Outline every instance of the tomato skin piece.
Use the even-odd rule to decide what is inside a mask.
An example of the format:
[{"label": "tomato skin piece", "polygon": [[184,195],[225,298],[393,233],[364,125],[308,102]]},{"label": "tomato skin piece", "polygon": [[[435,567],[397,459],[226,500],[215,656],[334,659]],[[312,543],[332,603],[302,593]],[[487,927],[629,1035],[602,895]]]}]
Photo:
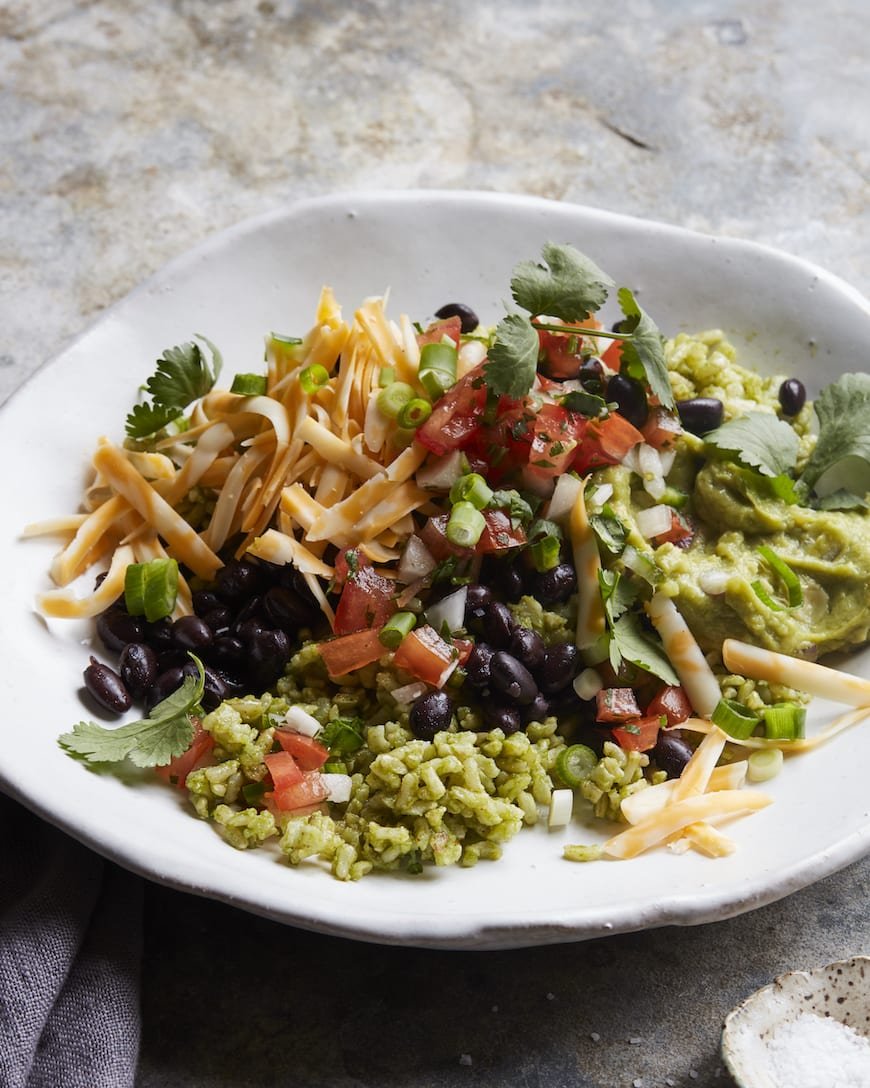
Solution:
[{"label": "tomato skin piece", "polygon": [[296,782],[281,789],[277,788],[273,791],[264,795],[275,807],[281,811],[313,810],[328,797],[329,791],[319,771],[301,772],[301,778]]},{"label": "tomato skin piece", "polygon": [[527,460],[535,474],[547,479],[564,474],[571,466],[588,426],[587,420],[559,406],[545,403],[541,406],[532,425],[533,437]]},{"label": "tomato skin piece", "polygon": [[302,771],[318,770],[329,759],[329,751],[325,746],[315,739],[287,729],[276,729],[275,736],[284,751],[292,755],[297,764]]},{"label": "tomato skin piece", "polygon": [[511,522],[511,518],[502,510],[484,510],[485,527],[474,550],[478,554],[485,554],[521,546],[526,543],[526,535],[521,526],[514,528]]},{"label": "tomato skin piece", "polygon": [[479,428],[486,403],[486,387],[481,364],[468,373],[435,402],[431,415],[416,433],[416,440],[438,456],[462,447]]},{"label": "tomato skin piece", "polygon": [[669,529],[653,538],[656,546],[666,543],[672,543],[678,546],[687,546],[692,540],[694,536],[694,530],[688,526],[676,510],[670,509],[671,523]]},{"label": "tomato skin piece", "polygon": [[617,372],[620,370],[622,358],[622,340],[613,340],[610,345],[601,356],[602,361],[609,369]]},{"label": "tomato skin piece", "polygon": [[455,345],[459,347],[461,334],[461,320],[458,315],[433,322],[425,331],[417,336],[417,342],[420,347],[432,343],[440,343],[445,335],[451,338]]},{"label": "tomato skin piece", "polygon": [[567,327],[576,328],[576,344],[571,351],[572,333],[556,333],[539,328],[538,333],[541,351],[544,357],[542,365],[548,377],[562,380],[573,379],[577,377],[583,364],[581,353],[583,346],[582,333],[596,330],[602,327],[600,322],[595,317],[590,317],[581,322],[559,322]]},{"label": "tomato skin piece", "polygon": [[468,557],[473,554],[473,549],[460,547],[450,543],[446,536],[446,528],[449,516],[445,514],[429,518],[418,534],[420,538],[436,561],[440,562],[451,556]]},{"label": "tomato skin piece", "polygon": [[405,670],[423,682],[439,688],[443,685],[458,663],[459,656],[454,646],[446,641],[429,625],[425,625],[410,632],[404,639],[394,654],[393,662],[396,666]]},{"label": "tomato skin piece", "polygon": [[214,740],[211,734],[202,728],[201,720],[194,716],[194,735],[190,745],[186,751],[171,760],[169,764],[155,768],[159,776],[181,788],[185,787],[187,777],[197,766],[204,759],[209,755],[214,746]]},{"label": "tomato skin piece", "polygon": [[665,685],[658,692],[646,708],[646,716],[666,717],[668,726],[673,726],[681,723],[688,719],[693,713],[692,706],[682,686]]},{"label": "tomato skin piece", "polygon": [[458,638],[453,638],[452,641],[454,647],[458,654],[457,662],[459,667],[463,667],[471,654],[474,644],[471,640]]},{"label": "tomato skin piece", "polygon": [[334,630],[336,635],[345,635],[370,627],[381,627],[396,608],[394,597],[395,588],[392,582],[376,572],[369,564],[360,564],[355,571],[348,572],[335,615]]},{"label": "tomato skin piece", "polygon": [[264,761],[271,776],[275,793],[280,792],[302,781],[303,772],[293,755],[285,751],[274,753],[264,756]]},{"label": "tomato skin piece", "polygon": [[657,716],[640,718],[627,722],[625,726],[612,728],[611,733],[617,744],[625,751],[647,751],[655,747],[660,729],[660,720]]},{"label": "tomato skin piece", "polygon": [[641,712],[633,688],[618,687],[601,689],[596,696],[597,711],[596,716],[596,722],[621,722],[640,717]]},{"label": "tomato skin piece", "polygon": [[379,639],[379,629],[368,629],[326,640],[317,645],[330,676],[334,679],[376,661],[386,651]]},{"label": "tomato skin piece", "polygon": [[650,409],[649,417],[642,429],[644,441],[658,450],[666,448],[673,444],[679,435],[683,433],[683,429],[676,415],[660,406],[655,406]]}]

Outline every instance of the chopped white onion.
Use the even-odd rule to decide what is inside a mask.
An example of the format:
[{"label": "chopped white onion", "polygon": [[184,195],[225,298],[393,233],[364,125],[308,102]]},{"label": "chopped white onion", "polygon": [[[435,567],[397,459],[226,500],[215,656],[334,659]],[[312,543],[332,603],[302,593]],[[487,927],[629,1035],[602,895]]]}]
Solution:
[{"label": "chopped white onion", "polygon": [[667,490],[667,486],[662,476],[653,476],[655,477],[644,478],[644,488],[651,498],[658,500],[662,498]]},{"label": "chopped white onion", "polygon": [[408,705],[427,692],[427,685],[421,681],[416,681],[395,689],[391,693],[395,701],[399,704],[404,706]]},{"label": "chopped white onion", "polygon": [[658,451],[661,464],[662,473],[666,478],[673,466],[676,455],[676,449],[666,449]]},{"label": "chopped white onion", "polygon": [[335,803],[345,803],[350,800],[352,787],[352,776],[342,773],[328,772],[321,774],[321,779],[328,791],[328,800]]},{"label": "chopped white onion", "polygon": [[598,671],[592,668],[586,668],[574,679],[573,684],[574,689],[579,698],[583,700],[589,700],[595,697],[604,687],[603,681]]},{"label": "chopped white onion", "polygon": [[527,465],[523,467],[522,478],[522,485],[523,489],[531,492],[543,498],[548,498],[552,495],[555,485],[554,478],[541,476],[538,472],[531,470],[531,466]]},{"label": "chopped white onion", "polygon": [[548,823],[549,828],[565,827],[569,822],[572,814],[574,797],[572,789],[554,789],[551,796]]},{"label": "chopped white onion", "polygon": [[641,475],[645,477],[649,476],[654,477],[663,475],[661,460],[658,450],[646,443],[642,443],[637,446],[638,466]]},{"label": "chopped white onion", "polygon": [[624,566],[640,576],[650,584],[656,584],[658,573],[655,564],[651,557],[638,551],[631,545],[626,545],[621,558]]},{"label": "chopped white onion", "polygon": [[668,505],[660,504],[639,512],[636,517],[637,528],[648,539],[652,539],[667,532],[671,526],[672,511]]},{"label": "chopped white onion", "polygon": [[614,490],[613,485],[608,483],[599,485],[592,494],[589,501],[590,507],[595,507],[600,509],[604,504],[608,502],[613,495]]},{"label": "chopped white onion", "polygon": [[284,717],[284,726],[293,731],[313,738],[320,730],[321,726],[317,719],[300,707],[292,705],[287,711]]},{"label": "chopped white onion", "polygon": [[440,491],[449,491],[452,486],[464,473],[466,464],[464,454],[459,450],[454,450],[444,456],[430,459],[416,472],[416,479],[417,485],[425,490]]},{"label": "chopped white onion", "polygon": [[627,451],[622,460],[621,464],[633,472],[640,473],[638,454],[638,447],[636,444]]},{"label": "chopped white onion", "polygon": [[698,584],[700,589],[706,594],[712,596],[717,596],[723,594],[726,589],[729,577],[725,571],[708,569],[701,572],[698,578]]},{"label": "chopped white onion", "polygon": [[460,347],[457,359],[457,377],[461,378],[471,370],[480,365],[485,359],[487,352],[486,346],[482,341],[470,340]]},{"label": "chopped white onion", "polygon": [[577,477],[570,474],[566,474],[559,477],[556,483],[550,502],[547,515],[550,520],[557,522],[561,522],[568,518],[576,502],[577,497],[583,488],[583,481]]},{"label": "chopped white onion", "polygon": [[422,540],[417,535],[413,534],[408,539],[398,565],[397,572],[399,580],[407,584],[425,577],[436,567],[437,562]]},{"label": "chopped white onion", "polygon": [[464,623],[467,594],[467,586],[463,586],[426,609],[426,620],[436,631],[440,632],[445,624],[451,633],[463,627]]}]

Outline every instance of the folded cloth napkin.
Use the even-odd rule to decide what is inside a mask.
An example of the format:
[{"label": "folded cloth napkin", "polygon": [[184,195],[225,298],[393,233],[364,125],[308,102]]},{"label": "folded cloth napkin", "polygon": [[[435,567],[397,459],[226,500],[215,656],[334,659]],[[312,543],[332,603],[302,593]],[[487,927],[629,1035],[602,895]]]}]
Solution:
[{"label": "folded cloth napkin", "polygon": [[123,1088],[134,1083],[140,1036],[139,981],[142,940],[143,881],[101,858],[0,793],[0,1087],[5,1088]]}]

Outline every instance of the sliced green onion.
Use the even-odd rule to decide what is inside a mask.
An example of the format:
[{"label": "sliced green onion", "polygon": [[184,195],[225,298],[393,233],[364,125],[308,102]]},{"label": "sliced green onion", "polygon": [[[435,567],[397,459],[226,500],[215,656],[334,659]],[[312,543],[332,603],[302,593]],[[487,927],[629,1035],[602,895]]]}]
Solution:
[{"label": "sliced green onion", "polygon": [[557,773],[562,781],[572,789],[579,787],[589,776],[598,764],[598,758],[591,748],[583,744],[574,744],[562,750],[557,757],[555,767]]},{"label": "sliced green onion", "polygon": [[561,554],[561,542],[557,537],[547,536],[535,541],[528,546],[528,551],[535,569],[542,573],[552,569],[558,565]]},{"label": "sliced green onion", "polygon": [[460,477],[452,485],[449,494],[451,505],[461,501],[469,501],[479,510],[486,508],[493,498],[493,492],[482,475],[475,473],[469,473]]},{"label": "sliced green onion", "polygon": [[772,598],[763,585],[759,580],[754,580],[751,584],[752,589],[760,601],[768,608],[773,611],[784,611],[785,607]]},{"label": "sliced green onion", "polygon": [[399,611],[389,618],[379,633],[379,641],[389,649],[393,650],[397,649],[404,639],[416,625],[417,619],[416,615],[409,611]]},{"label": "sliced green onion", "polygon": [[659,501],[675,509],[682,509],[688,501],[689,497],[687,493],[671,486],[666,486],[664,493],[660,497]]},{"label": "sliced green onion", "polygon": [[265,376],[253,373],[243,373],[235,375],[231,387],[230,392],[236,394],[247,396],[265,395],[267,388],[267,380]]},{"label": "sliced green onion", "polygon": [[799,606],[803,601],[802,589],[798,576],[769,546],[763,545],[758,547],[758,552],[781,580],[785,588],[789,606],[794,607]]},{"label": "sliced green onion", "polygon": [[431,415],[432,407],[430,402],[420,397],[416,397],[406,403],[398,413],[397,422],[401,428],[415,429],[422,425]]},{"label": "sliced green onion", "polygon": [[382,367],[379,374],[379,388],[386,388],[395,381],[395,368],[391,366]]},{"label": "sliced green onion", "polygon": [[421,348],[418,375],[421,383],[428,394],[434,399],[438,397],[455,384],[457,375],[457,348],[443,342],[426,344]]},{"label": "sliced green onion", "polygon": [[346,774],[348,769],[346,763],[339,761],[327,761],[321,768],[324,773],[335,773]]},{"label": "sliced green onion", "polygon": [[394,382],[381,390],[377,399],[377,407],[384,416],[391,419],[396,419],[404,407],[415,398],[415,390],[409,384],[402,382]]},{"label": "sliced green onion", "polygon": [[171,558],[158,558],[147,562],[128,565],[125,574],[125,604],[128,612],[132,615],[144,615],[149,623],[169,616],[175,607],[178,587],[178,565],[176,560]]},{"label": "sliced green onion", "polygon": [[769,748],[752,752],[748,758],[747,776],[750,781],[758,783],[769,780],[776,776],[782,768],[784,759],[782,750],[778,748]]},{"label": "sliced green onion", "polygon": [[474,547],[478,542],[486,525],[484,515],[471,503],[467,501],[461,501],[453,505],[446,527],[446,535],[449,542],[456,546],[466,548]]},{"label": "sliced green onion", "polygon": [[301,345],[303,341],[301,338],[272,332],[270,335],[271,340],[285,345],[296,346]]},{"label": "sliced green onion", "polygon": [[315,393],[329,381],[329,374],[326,368],[320,364],[312,364],[301,371],[299,375],[299,381],[302,388],[305,393],[310,395]]},{"label": "sliced green onion", "polygon": [[734,700],[726,699],[720,699],[711,716],[711,721],[729,735],[737,739],[745,739],[751,736],[759,722],[760,718],[742,704]]},{"label": "sliced green onion", "polygon": [[795,704],[785,703],[779,703],[768,707],[763,712],[765,732],[766,737],[770,739],[788,740],[801,739],[804,735],[806,716],[806,709]]}]

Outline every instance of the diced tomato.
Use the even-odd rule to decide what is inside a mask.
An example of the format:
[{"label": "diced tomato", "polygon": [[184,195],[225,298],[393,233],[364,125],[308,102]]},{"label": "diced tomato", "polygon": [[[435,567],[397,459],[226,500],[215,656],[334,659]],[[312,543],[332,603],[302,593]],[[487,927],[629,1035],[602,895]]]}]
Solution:
[{"label": "diced tomato", "polygon": [[653,748],[656,744],[660,727],[660,722],[657,716],[641,718],[628,722],[624,726],[612,728],[611,732],[616,743],[625,751],[647,751]]},{"label": "diced tomato", "polygon": [[404,669],[420,680],[435,687],[441,687],[458,663],[458,654],[454,646],[446,641],[429,625],[425,625],[410,632],[404,639],[394,654],[394,664],[398,667]]},{"label": "diced tomato", "polygon": [[581,474],[594,468],[621,462],[627,452],[643,439],[642,433],[617,412],[612,412],[603,420],[594,420],[589,422],[584,440],[572,467]]},{"label": "diced tomato", "polygon": [[279,793],[302,781],[303,772],[293,755],[286,751],[265,755],[264,760],[272,780],[275,792]]},{"label": "diced tomato", "polygon": [[297,811],[314,808],[327,798],[329,792],[321,774],[317,771],[307,771],[301,774],[301,778],[296,782],[280,789],[276,786],[272,793],[268,793],[264,796],[273,803],[276,808],[282,811]]},{"label": "diced tomato", "polygon": [[657,546],[666,543],[672,543],[678,546],[686,546],[694,538],[694,531],[682,518],[676,510],[670,509],[671,523],[669,529],[654,538],[654,542]]},{"label": "diced tomato", "polygon": [[329,759],[329,749],[314,738],[286,729],[277,729],[274,734],[284,752],[290,753],[302,771],[317,770]]},{"label": "diced tomato", "polygon": [[501,509],[484,511],[485,526],[474,552],[481,554],[517,547],[526,543],[526,534],[520,525],[514,528],[510,516]]},{"label": "diced tomato", "polygon": [[194,717],[194,735],[190,745],[184,753],[172,759],[168,765],[156,768],[158,775],[167,781],[175,784],[180,788],[185,788],[187,776],[196,768],[198,764],[208,756],[214,746],[214,741],[212,735],[203,729],[199,718]]},{"label": "diced tomato", "polygon": [[565,473],[574,461],[578,447],[588,427],[586,419],[559,406],[544,403],[537,414],[532,428],[533,436],[528,460],[531,469],[543,478],[552,478]]},{"label": "diced tomato", "polygon": [[662,449],[671,445],[682,432],[682,428],[678,418],[675,414],[659,406],[650,409],[648,420],[642,429],[642,433],[645,442],[657,449]]},{"label": "diced tomato", "polygon": [[348,572],[335,615],[334,631],[338,635],[344,635],[370,627],[381,627],[396,608],[394,597],[395,589],[393,582],[379,574],[368,564],[360,564]]},{"label": "diced tomato", "polygon": [[459,547],[449,542],[446,536],[446,527],[449,516],[445,514],[429,518],[419,533],[419,536],[433,557],[440,562],[450,556],[467,557],[473,553],[473,549]]},{"label": "diced tomato", "polygon": [[684,690],[681,686],[666,685],[661,688],[645,709],[648,716],[666,717],[668,726],[676,725],[684,721],[692,715],[692,709],[691,704]]},{"label": "diced tomato", "polygon": [[577,329],[577,334],[552,332],[545,330],[537,330],[543,357],[542,365],[548,377],[563,380],[576,378],[583,363],[582,353],[583,343],[582,332],[601,328],[601,323],[596,319],[591,317],[582,322],[565,322],[564,324]]},{"label": "diced tomato", "polygon": [[471,640],[458,638],[453,638],[452,643],[458,654],[457,662],[460,667],[464,665],[468,659],[472,651],[474,644]]},{"label": "diced tomato", "polygon": [[451,338],[458,347],[460,342],[461,328],[461,319],[456,316],[433,322],[422,334],[417,335],[417,342],[420,347],[430,343],[440,343],[445,335]]},{"label": "diced tomato", "polygon": [[596,721],[603,722],[626,721],[630,719],[640,717],[641,712],[633,688],[604,688],[596,694],[597,708]]},{"label": "diced tomato", "polygon": [[479,427],[486,403],[486,388],[481,365],[464,376],[437,401],[429,418],[416,432],[417,441],[436,454],[442,455],[462,446]]},{"label": "diced tomato", "polygon": [[380,641],[378,629],[367,629],[324,641],[319,644],[318,648],[331,678],[336,678],[376,661],[386,650]]},{"label": "diced tomato", "polygon": [[622,340],[613,340],[610,345],[601,356],[602,362],[610,369],[617,372],[620,370],[622,358]]}]

